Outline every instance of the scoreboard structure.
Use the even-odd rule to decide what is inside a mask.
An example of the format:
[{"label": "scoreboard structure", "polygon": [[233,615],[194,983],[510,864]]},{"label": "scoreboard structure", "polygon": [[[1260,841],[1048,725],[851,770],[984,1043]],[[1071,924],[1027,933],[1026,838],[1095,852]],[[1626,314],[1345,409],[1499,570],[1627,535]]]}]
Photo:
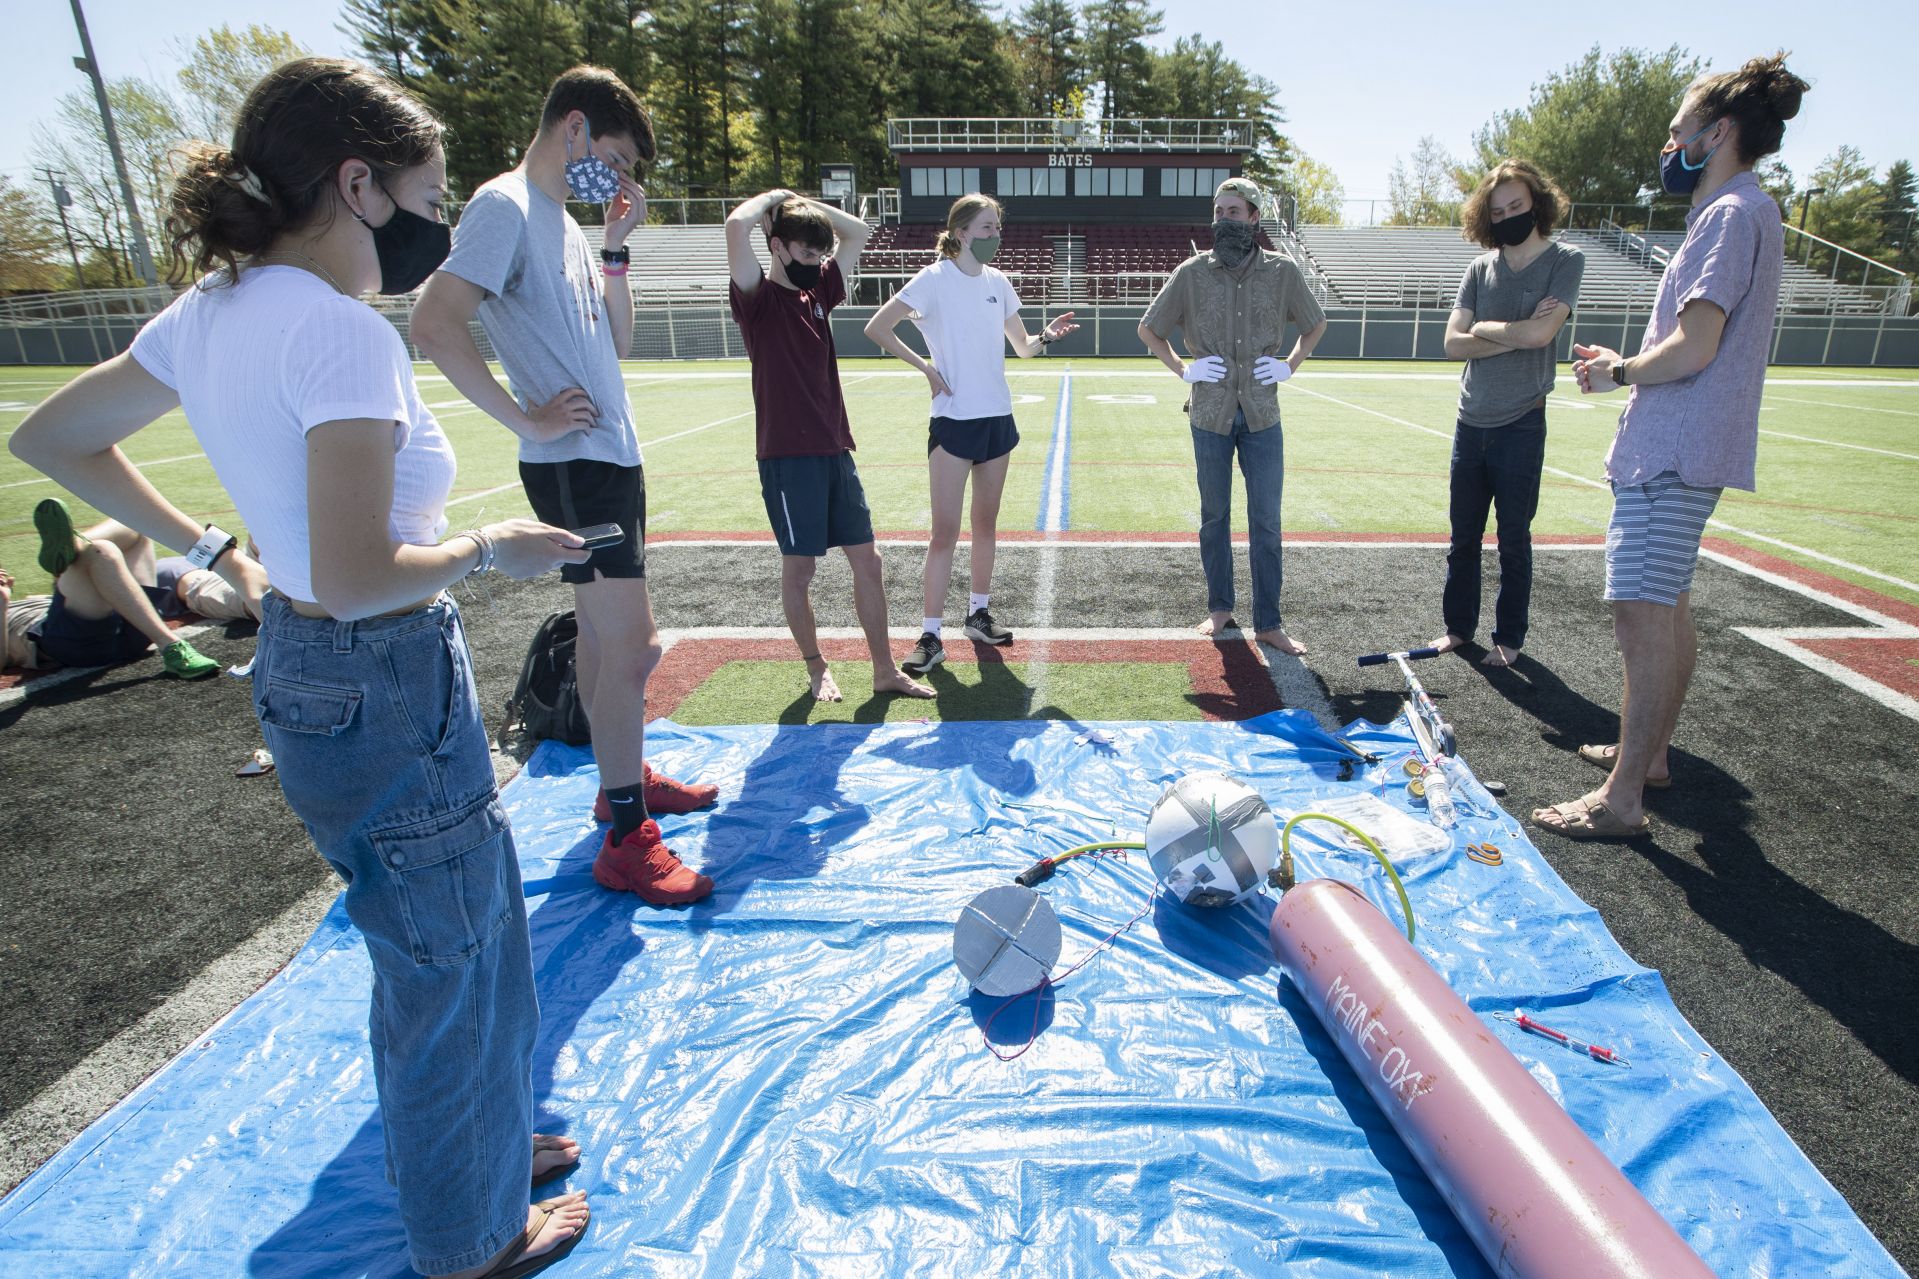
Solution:
[{"label": "scoreboard structure", "polygon": [[1221,180],[1240,175],[1254,144],[1250,122],[1219,119],[934,118],[888,120],[888,141],[902,173],[896,200],[883,191],[881,209],[904,223],[942,223],[954,198],[977,191],[997,197],[1005,207],[1007,223],[1036,222],[1077,225],[1211,222],[1209,199]]}]

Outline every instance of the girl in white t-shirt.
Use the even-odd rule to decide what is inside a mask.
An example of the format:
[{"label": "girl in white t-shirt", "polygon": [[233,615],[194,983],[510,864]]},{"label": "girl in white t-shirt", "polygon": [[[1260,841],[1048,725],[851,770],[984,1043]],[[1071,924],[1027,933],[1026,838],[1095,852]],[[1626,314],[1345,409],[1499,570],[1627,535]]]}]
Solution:
[{"label": "girl in white t-shirt", "polygon": [[[1001,242],[1002,209],[998,202],[983,194],[968,194],[954,202],[938,243],[939,261],[921,271],[867,323],[866,336],[926,375],[933,398],[928,444],[932,527],[925,563],[923,635],[901,670],[921,676],[943,661],[942,622],[968,476],[974,481],[971,515],[971,595],[964,629],[970,639],[992,645],[1011,644],[1014,635],[994,621],[988,608],[996,544],[996,522],[1010,454],[1019,441],[1004,367],[1006,343],[1023,359],[1041,354],[1046,346],[1078,328],[1067,311],[1033,337],[1019,316],[1021,302],[1008,276],[989,265]],[[896,334],[899,321],[911,317],[927,341],[929,356],[923,359]]]},{"label": "girl in white t-shirt", "polygon": [[[166,223],[174,257],[204,273],[118,355],[50,397],[11,437],[12,451],[118,521],[213,566],[262,618],[253,668],[253,702],[288,802],[346,885],[346,911],[365,937],[374,973],[370,1034],[388,1163],[416,1270],[428,1276],[525,1274],[565,1254],[589,1218],[579,1193],[527,1207],[528,1184],[578,1159],[577,1144],[532,1133],[531,1058],[538,1022],[525,909],[511,833],[500,806],[460,617],[444,589],[473,572],[495,567],[523,579],[587,557],[571,532],[517,519],[441,539],[455,462],[445,437],[421,401],[402,339],[359,295],[415,289],[447,254],[441,123],[397,86],[353,62],[308,57],[273,70],[247,96],[230,149],[199,145],[175,186]],[[128,462],[119,443],[179,407],[261,549],[264,568],[171,505]]]}]

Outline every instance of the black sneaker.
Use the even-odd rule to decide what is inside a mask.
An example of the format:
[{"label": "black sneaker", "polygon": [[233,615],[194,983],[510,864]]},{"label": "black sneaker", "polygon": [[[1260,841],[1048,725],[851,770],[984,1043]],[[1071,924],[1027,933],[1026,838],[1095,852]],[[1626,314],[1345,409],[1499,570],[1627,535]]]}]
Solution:
[{"label": "black sneaker", "polygon": [[964,630],[968,638],[990,645],[1003,646],[1013,642],[1013,633],[995,623],[987,609],[981,608],[976,610],[967,617]]},{"label": "black sneaker", "polygon": [[923,632],[918,642],[909,657],[899,665],[901,669],[911,675],[923,675],[945,660],[944,648],[940,637],[931,632]]}]

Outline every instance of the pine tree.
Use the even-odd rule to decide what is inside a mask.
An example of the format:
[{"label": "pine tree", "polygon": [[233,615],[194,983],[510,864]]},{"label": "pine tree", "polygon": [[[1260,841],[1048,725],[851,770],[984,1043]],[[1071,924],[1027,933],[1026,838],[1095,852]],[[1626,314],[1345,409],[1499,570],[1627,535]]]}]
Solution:
[{"label": "pine tree", "polygon": [[1020,114],[1044,118],[1063,114],[1076,91],[1086,87],[1081,44],[1076,27],[1076,15],[1069,0],[1031,0],[1006,24],[1005,41],[1015,80],[1015,90]]},{"label": "pine tree", "polygon": [[1886,260],[1910,273],[1919,268],[1919,227],[1915,227],[1915,210],[1919,208],[1919,190],[1911,164],[1903,159],[1890,165],[1880,186],[1877,216],[1880,226],[1880,239],[1888,256]]},{"label": "pine tree", "polygon": [[1146,0],[1094,0],[1081,11],[1084,57],[1090,80],[1101,86],[1101,114],[1110,120],[1143,113],[1151,72],[1151,53],[1144,41],[1163,31],[1163,11],[1149,8]]}]

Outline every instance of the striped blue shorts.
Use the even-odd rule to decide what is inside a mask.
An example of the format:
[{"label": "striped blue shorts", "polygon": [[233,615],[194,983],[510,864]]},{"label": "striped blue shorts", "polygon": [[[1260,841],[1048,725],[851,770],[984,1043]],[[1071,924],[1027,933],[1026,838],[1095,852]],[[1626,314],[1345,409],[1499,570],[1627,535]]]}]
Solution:
[{"label": "striped blue shorts", "polygon": [[1720,497],[1722,488],[1685,485],[1675,471],[1665,471],[1640,485],[1613,486],[1615,503],[1607,534],[1605,600],[1636,600],[1676,606],[1680,596],[1690,590],[1703,531]]}]

